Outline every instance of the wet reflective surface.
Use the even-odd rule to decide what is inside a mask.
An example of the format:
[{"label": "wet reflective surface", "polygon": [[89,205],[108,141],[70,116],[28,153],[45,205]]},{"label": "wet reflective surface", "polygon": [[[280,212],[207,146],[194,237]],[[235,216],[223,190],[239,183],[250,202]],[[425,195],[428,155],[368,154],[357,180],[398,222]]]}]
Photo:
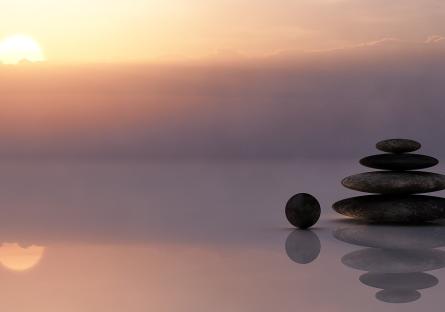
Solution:
[{"label": "wet reflective surface", "polygon": [[334,237],[345,242],[360,246],[373,246],[351,252],[342,257],[342,263],[351,268],[367,272],[359,277],[360,282],[368,286],[383,289],[376,293],[376,298],[384,302],[393,303],[404,303],[418,300],[422,295],[417,291],[438,285],[438,279],[433,275],[424,273],[445,267],[445,251],[436,248],[444,246],[445,233],[441,225],[405,226],[357,225],[337,228],[334,232]]},{"label": "wet reflective surface", "polygon": [[[442,311],[445,274],[445,222],[418,226],[380,226],[355,223],[335,214],[330,208],[330,203],[353,194],[338,184],[342,176],[359,168],[350,163],[284,162],[264,163],[239,162],[235,163],[170,163],[156,164],[95,163],[1,164],[0,192],[0,303],[6,311],[292,311],[300,310],[327,311]],[[288,198],[296,192],[310,192],[322,203],[322,220],[309,230],[297,230],[290,227],[284,217],[284,206]]]}]

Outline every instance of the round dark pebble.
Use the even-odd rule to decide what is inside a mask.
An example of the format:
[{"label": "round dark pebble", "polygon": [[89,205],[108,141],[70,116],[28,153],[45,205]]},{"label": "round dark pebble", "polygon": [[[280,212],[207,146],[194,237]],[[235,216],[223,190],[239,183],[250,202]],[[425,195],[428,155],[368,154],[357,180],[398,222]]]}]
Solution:
[{"label": "round dark pebble", "polygon": [[376,169],[391,170],[399,171],[421,169],[433,167],[439,163],[437,159],[429,156],[417,154],[380,154],[366,157],[360,160],[360,164],[364,166]]},{"label": "round dark pebble", "polygon": [[413,140],[405,139],[391,139],[387,140],[381,141],[376,144],[376,148],[382,151],[390,153],[406,153],[415,151],[421,148],[421,144],[420,143]]},{"label": "round dark pebble", "polygon": [[290,198],[286,205],[285,209],[285,213],[287,218],[290,223],[296,227],[303,229],[309,228],[317,222],[320,216],[321,212],[320,205],[316,198],[309,194],[303,193],[299,193]]}]

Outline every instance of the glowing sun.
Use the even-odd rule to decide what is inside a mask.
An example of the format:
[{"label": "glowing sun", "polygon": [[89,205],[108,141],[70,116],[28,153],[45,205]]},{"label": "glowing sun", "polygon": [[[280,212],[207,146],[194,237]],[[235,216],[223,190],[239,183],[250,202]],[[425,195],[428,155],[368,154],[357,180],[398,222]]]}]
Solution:
[{"label": "glowing sun", "polygon": [[0,43],[0,63],[7,64],[17,64],[22,61],[37,62],[44,61],[45,59],[43,51],[39,44],[32,38],[28,36],[22,35],[15,35],[4,38]]},{"label": "glowing sun", "polygon": [[36,265],[41,259],[44,253],[45,247],[41,246],[32,245],[28,247],[22,247],[16,243],[4,243],[0,245],[0,263],[6,268],[10,270],[17,271],[25,271],[30,269]]}]

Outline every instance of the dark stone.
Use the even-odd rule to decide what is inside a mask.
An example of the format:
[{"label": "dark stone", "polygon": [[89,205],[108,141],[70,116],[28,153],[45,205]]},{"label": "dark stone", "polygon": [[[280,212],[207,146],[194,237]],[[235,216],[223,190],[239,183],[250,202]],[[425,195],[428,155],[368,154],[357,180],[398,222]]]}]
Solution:
[{"label": "dark stone", "polygon": [[409,170],[422,169],[432,167],[438,164],[439,162],[438,160],[432,157],[418,154],[380,154],[366,157],[360,160],[360,164],[370,168],[388,170]]},{"label": "dark stone", "polygon": [[445,267],[445,251],[437,249],[415,250],[397,250],[370,248],[367,248],[349,253],[342,257],[341,261],[345,265],[351,268],[363,271],[379,273],[406,273],[421,272],[435,270]]},{"label": "dark stone", "polygon": [[333,209],[341,214],[354,218],[372,222],[387,223],[419,223],[427,221],[432,221],[438,219],[445,218],[445,199],[438,197],[419,195],[393,196],[386,195],[368,195],[344,199],[333,204]]},{"label": "dark stone", "polygon": [[417,150],[421,148],[421,144],[413,140],[403,139],[391,139],[387,140],[381,141],[376,144],[376,148],[379,150],[390,153],[403,153],[412,152]]},{"label": "dark stone", "polygon": [[321,244],[319,239],[317,235],[313,232],[309,230],[305,231],[299,230],[295,230],[290,233],[286,240],[285,246],[286,252],[289,258],[293,261],[299,264],[306,264],[310,263],[316,259],[320,253],[321,249]]},{"label": "dark stone", "polygon": [[412,302],[418,300],[421,296],[420,292],[419,292],[415,290],[395,289],[391,289],[389,290],[382,290],[376,293],[376,298],[382,302],[399,304],[397,303],[407,303]]},{"label": "dark stone", "polygon": [[426,224],[419,226],[389,225],[370,225],[366,226],[360,225],[353,225],[337,228],[333,234],[335,238],[347,243],[359,246],[387,249],[424,249],[445,247],[445,227],[441,225],[431,224]]},{"label": "dark stone", "polygon": [[364,284],[375,288],[386,289],[409,289],[413,290],[430,288],[437,285],[439,281],[435,276],[426,273],[420,272],[413,272],[411,273],[366,273],[360,276],[360,281]]},{"label": "dark stone", "polygon": [[320,205],[316,198],[309,194],[303,193],[299,193],[290,198],[286,205],[285,209],[285,213],[287,218],[290,223],[296,227],[303,229],[308,228],[315,224],[318,220],[320,216],[321,212]]},{"label": "dark stone", "polygon": [[346,178],[342,180],[342,184],[346,187],[358,191],[371,193],[390,194],[409,194],[433,192],[445,189],[445,176],[440,174],[416,171],[408,172],[400,171],[396,172],[390,171],[376,171],[357,174]]}]

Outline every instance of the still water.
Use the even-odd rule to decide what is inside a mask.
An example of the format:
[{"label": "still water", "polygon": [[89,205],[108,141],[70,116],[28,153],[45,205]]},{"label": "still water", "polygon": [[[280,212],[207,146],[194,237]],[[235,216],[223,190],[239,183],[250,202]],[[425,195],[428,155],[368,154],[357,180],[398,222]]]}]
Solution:
[{"label": "still water", "polygon": [[[441,311],[444,299],[445,263],[445,228],[441,223],[415,227],[362,225],[346,220],[330,209],[332,202],[357,193],[343,189],[339,183],[343,176],[363,171],[353,160],[330,162],[305,161],[285,162],[139,163],[94,162],[86,163],[1,163],[0,171],[0,306],[7,311],[112,311],[303,311]],[[296,192],[309,192],[318,197],[322,205],[321,221],[311,231],[293,230],[284,218],[284,204]]]}]

